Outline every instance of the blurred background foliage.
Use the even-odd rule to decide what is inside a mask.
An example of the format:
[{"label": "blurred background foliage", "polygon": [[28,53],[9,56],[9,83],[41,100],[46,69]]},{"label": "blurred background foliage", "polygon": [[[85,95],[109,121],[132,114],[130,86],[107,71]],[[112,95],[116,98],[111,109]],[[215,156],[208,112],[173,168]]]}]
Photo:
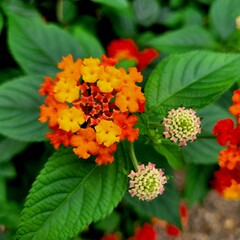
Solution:
[{"label": "blurred background foliage", "polygon": [[[26,34],[32,34],[22,22],[14,22],[14,18],[10,17],[12,12],[18,16],[41,19],[62,29],[75,38],[76,42],[83,48],[79,50],[80,55],[98,57],[105,53],[107,46],[113,39],[124,38],[133,38],[140,49],[152,47],[160,51],[160,56],[143,71],[144,79],[148,77],[158,62],[170,54],[186,52],[191,50],[202,49],[225,52],[240,51],[240,33],[235,28],[235,17],[240,14],[239,0],[173,0],[167,1],[159,0],[57,0],[1,0],[0,5],[0,84],[26,74],[26,69],[19,67],[19,62],[23,60],[17,56],[13,56],[11,49],[17,48],[23,37],[17,30],[26,27]],[[16,139],[7,137],[2,134],[0,139],[0,239],[13,239],[24,202],[32,183],[48,158],[53,153],[53,149],[45,142],[37,142],[20,141]],[[112,232],[120,229],[127,236],[132,235],[134,228],[132,222],[143,222],[148,221],[150,216],[146,212],[150,213],[155,210],[145,211],[146,206],[137,207],[131,204],[131,200],[127,198],[105,219],[91,225],[82,233],[81,238],[91,239],[102,236],[104,232]],[[211,155],[211,165],[205,165],[204,159],[196,160],[197,164],[189,164],[187,171],[187,183],[183,191],[175,198],[187,196],[190,205],[202,200],[209,188],[208,183],[216,166],[217,160]],[[218,106],[224,106],[225,99],[231,99],[230,92],[226,93],[216,104],[216,111],[226,118],[229,114]],[[40,42],[38,38],[46,36],[36,36],[33,32],[31,38],[36,39],[36,45]],[[47,69],[32,69],[37,73],[43,73]],[[56,38],[54,42],[48,44],[57,44],[61,39]],[[54,27],[52,31],[58,31]],[[166,204],[174,204],[170,201]],[[215,152],[220,151],[218,147]],[[139,155],[144,154],[144,150]],[[202,112],[207,111],[203,108]]]}]

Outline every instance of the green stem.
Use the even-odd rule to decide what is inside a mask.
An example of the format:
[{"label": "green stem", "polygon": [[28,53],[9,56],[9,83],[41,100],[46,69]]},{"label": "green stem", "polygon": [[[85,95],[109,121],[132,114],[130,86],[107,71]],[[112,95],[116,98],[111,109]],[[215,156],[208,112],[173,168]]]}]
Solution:
[{"label": "green stem", "polygon": [[131,142],[129,142],[130,157],[135,170],[136,171],[138,171],[138,164],[139,166],[135,153],[134,148],[134,144]]}]

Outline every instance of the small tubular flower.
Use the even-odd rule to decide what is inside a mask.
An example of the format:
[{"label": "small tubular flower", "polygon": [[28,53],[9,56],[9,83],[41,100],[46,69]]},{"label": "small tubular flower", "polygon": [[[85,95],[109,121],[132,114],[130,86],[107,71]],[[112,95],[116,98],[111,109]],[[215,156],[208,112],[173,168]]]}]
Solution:
[{"label": "small tubular flower", "polygon": [[66,131],[66,132],[70,131],[74,133],[75,132],[76,132],[80,129],[80,125],[84,123],[85,122],[84,118],[84,114],[83,111],[80,110],[73,106],[73,107],[66,109],[64,109],[58,112],[58,116],[57,120],[59,124],[59,128]]},{"label": "small tubular flower", "polygon": [[91,58],[87,59],[84,59],[83,62],[83,66],[81,68],[82,77],[85,82],[92,83],[96,82],[98,80],[100,71],[101,71],[102,67],[100,64],[100,60],[96,58]]},{"label": "small tubular flower", "polygon": [[163,135],[164,133],[165,138],[170,138],[170,140],[179,144],[179,146],[185,146],[187,143],[187,141],[192,141],[196,140],[196,138],[197,134],[201,133],[200,118],[196,116],[196,112],[192,109],[185,109],[185,107],[180,107],[177,109],[173,109],[168,112],[168,116],[167,117],[163,119],[164,131]]},{"label": "small tubular flower", "polygon": [[[117,148],[117,143],[125,138],[132,142],[137,139],[139,130],[133,128],[138,120],[134,113],[138,111],[144,111],[145,97],[137,83],[142,81],[142,74],[135,68],[131,68],[128,73],[122,68],[116,69],[117,59],[102,56],[102,60],[95,58],[89,58],[73,60],[72,55],[68,55],[67,57],[63,57],[58,66],[62,71],[59,71],[54,78],[46,77],[39,91],[39,95],[46,95],[45,102],[40,108],[40,113],[39,122],[48,122],[51,132],[47,133],[47,137],[56,149],[62,144],[67,147],[71,146],[75,154],[80,158],[86,159],[92,156],[96,157],[95,161],[98,165],[111,163],[114,159],[113,155]],[[130,101],[131,103],[122,102],[118,99],[120,94],[125,95],[126,88],[136,95]]]},{"label": "small tubular flower", "polygon": [[54,89],[54,96],[56,99],[58,101],[63,103],[64,102],[72,103],[75,100],[79,98],[79,88],[80,87],[76,86],[76,82],[73,79],[69,78],[60,78],[60,80],[56,82]]},{"label": "small tubular flower", "polygon": [[97,155],[99,150],[99,146],[97,142],[96,141],[96,132],[91,128],[89,127],[85,129],[80,128],[77,133],[77,135],[73,135],[71,138],[71,142],[70,140],[72,146],[76,147],[77,148],[73,148],[74,153],[80,157],[81,158],[86,159],[90,157],[92,155]]},{"label": "small tubular flower", "polygon": [[133,129],[133,126],[137,123],[138,119],[137,116],[133,115],[130,115],[129,117],[128,113],[124,112],[126,113],[114,113],[114,123],[118,125],[121,128],[122,132],[121,130],[120,140],[122,140],[125,138],[127,138],[130,142],[134,142],[138,137],[139,133],[139,129]]},{"label": "small tubular flower", "polygon": [[164,173],[161,169],[156,169],[154,164],[153,164],[149,162],[146,166],[143,164],[138,166],[138,171],[134,173],[133,169],[128,176],[130,179],[129,192],[132,196],[136,196],[141,200],[145,200],[149,201],[154,199],[159,195],[161,195],[164,191],[164,185],[167,181],[166,176],[164,176],[163,177]]},{"label": "small tubular flower", "polygon": [[111,121],[105,120],[101,120],[98,125],[95,126],[96,134],[96,138],[98,143],[101,144],[106,145],[104,146],[108,147],[116,142],[119,142],[120,140],[121,128],[117,125],[115,124]]}]

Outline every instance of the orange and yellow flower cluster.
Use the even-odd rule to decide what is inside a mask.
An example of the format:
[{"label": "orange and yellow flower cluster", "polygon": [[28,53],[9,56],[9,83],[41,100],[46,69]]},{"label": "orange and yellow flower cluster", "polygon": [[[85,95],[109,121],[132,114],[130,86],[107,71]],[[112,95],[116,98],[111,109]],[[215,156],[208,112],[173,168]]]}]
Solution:
[{"label": "orange and yellow flower cluster", "polygon": [[213,135],[217,136],[217,140],[219,144],[227,147],[220,151],[218,158],[218,162],[220,169],[214,173],[214,179],[212,183],[213,188],[227,199],[240,199],[240,89],[237,90],[235,90],[232,97],[233,105],[229,107],[229,112],[233,115],[237,117],[237,127],[233,120],[229,118],[218,121],[215,125],[213,129]]},{"label": "orange and yellow flower cluster", "polygon": [[47,76],[39,91],[40,95],[47,95],[45,102],[40,108],[40,122],[48,122],[49,127],[52,131],[46,135],[50,142],[57,150],[62,143],[65,147],[72,146],[75,154],[81,158],[86,159],[92,156],[96,156],[96,162],[98,165],[111,163],[114,159],[113,154],[117,148],[117,143],[125,138],[133,143],[138,137],[139,129],[133,128],[139,119],[133,113],[144,111],[145,97],[137,83],[141,82],[143,78],[136,68],[129,68],[128,73],[122,68],[116,69],[117,60],[102,55],[102,60],[95,58],[78,59],[74,61],[72,55],[68,55],[67,57],[63,57],[57,68],[62,70],[57,73],[54,79]]}]

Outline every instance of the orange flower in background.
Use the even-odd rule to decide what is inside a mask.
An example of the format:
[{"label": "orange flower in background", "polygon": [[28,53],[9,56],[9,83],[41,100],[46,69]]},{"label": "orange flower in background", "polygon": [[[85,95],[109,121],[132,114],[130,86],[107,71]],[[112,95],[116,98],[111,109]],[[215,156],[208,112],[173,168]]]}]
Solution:
[{"label": "orange flower in background", "polygon": [[39,91],[40,95],[47,95],[45,102],[40,108],[39,122],[48,122],[49,127],[52,131],[45,135],[56,150],[61,144],[66,147],[73,146],[73,152],[80,158],[86,159],[92,156],[97,156],[95,161],[98,165],[112,163],[115,158],[112,156],[117,149],[117,143],[125,138],[132,142],[138,138],[139,130],[133,128],[139,119],[133,113],[144,110],[145,101],[145,97],[140,87],[135,84],[142,81],[142,75],[138,72],[136,68],[130,68],[128,73],[124,68],[116,69],[115,64],[117,63],[116,59],[103,56],[102,60],[95,58],[89,58],[73,60],[72,55],[68,55],[67,57],[63,57],[58,66],[62,71],[58,72],[54,78],[46,77]]},{"label": "orange flower in background", "polygon": [[114,40],[108,45],[107,50],[107,55],[110,57],[116,58],[120,60],[132,60],[136,61],[137,67],[138,70],[141,71],[157,57],[158,57],[159,53],[153,48],[146,48],[142,51],[138,51],[138,47],[132,39],[116,39],[118,40]]}]

